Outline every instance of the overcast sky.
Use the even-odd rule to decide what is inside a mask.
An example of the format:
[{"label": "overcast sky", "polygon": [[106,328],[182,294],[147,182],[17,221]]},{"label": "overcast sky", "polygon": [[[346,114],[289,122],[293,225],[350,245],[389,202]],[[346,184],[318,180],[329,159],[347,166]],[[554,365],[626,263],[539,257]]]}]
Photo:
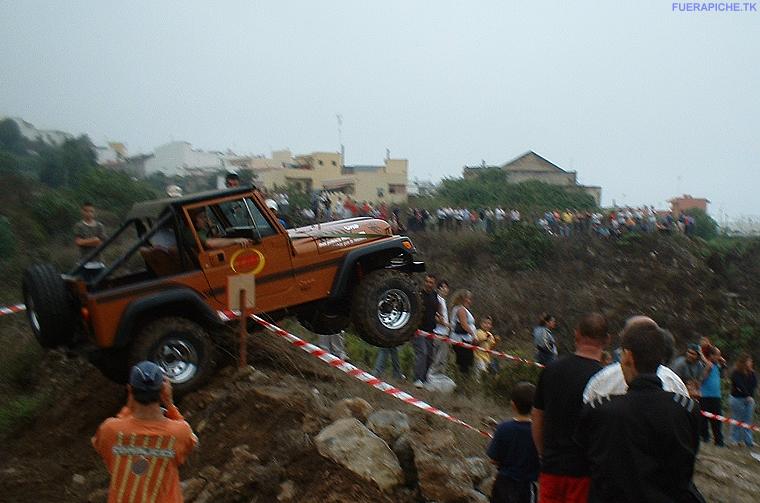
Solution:
[{"label": "overcast sky", "polygon": [[393,157],[409,158],[411,177],[430,179],[460,175],[464,164],[500,164],[530,149],[568,170],[578,170],[580,183],[603,186],[604,202],[665,205],[665,199],[683,192],[711,199],[713,216],[759,214],[760,167],[760,12],[705,13],[672,11],[672,2],[663,0],[489,1],[346,0],[268,1],[0,1],[0,114],[23,117],[39,127],[86,133],[96,142],[124,141],[132,153],[147,152],[169,140],[185,140],[200,148],[263,154],[286,146],[296,153],[339,150],[336,114],[342,114],[347,163],[381,163],[388,147]]}]

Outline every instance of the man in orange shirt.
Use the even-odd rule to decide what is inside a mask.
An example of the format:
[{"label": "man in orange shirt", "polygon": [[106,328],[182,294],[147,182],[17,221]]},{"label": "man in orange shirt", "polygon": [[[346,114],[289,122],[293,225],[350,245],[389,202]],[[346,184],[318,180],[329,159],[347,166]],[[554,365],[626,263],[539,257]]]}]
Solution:
[{"label": "man in orange shirt", "polygon": [[[128,401],[117,417],[108,419],[102,423],[91,442],[103,459],[111,475],[108,502],[153,503],[183,503],[178,468],[184,461],[197,443],[197,438],[188,424],[173,403],[171,386],[160,367],[153,362],[143,361],[131,368],[128,387]],[[161,408],[161,402],[166,406],[166,415]]]}]

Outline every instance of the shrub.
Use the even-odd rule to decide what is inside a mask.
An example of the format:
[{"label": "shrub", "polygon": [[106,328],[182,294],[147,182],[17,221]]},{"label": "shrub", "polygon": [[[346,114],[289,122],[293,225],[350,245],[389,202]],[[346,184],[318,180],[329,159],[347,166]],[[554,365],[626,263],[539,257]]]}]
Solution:
[{"label": "shrub", "polygon": [[437,196],[426,201],[419,201],[426,206],[464,206],[470,208],[492,207],[499,205],[508,208],[516,208],[525,214],[530,213],[542,212],[549,208],[561,208],[592,209],[596,207],[593,197],[583,191],[567,187],[558,186],[536,181],[529,181],[517,183],[508,183],[508,174],[500,169],[487,169],[477,176],[465,179],[444,179],[437,191]]},{"label": "shrub", "polygon": [[16,249],[16,241],[10,224],[7,218],[3,216],[0,216],[0,260],[14,256]]},{"label": "shrub", "polygon": [[718,236],[718,223],[702,209],[694,208],[684,211],[684,213],[694,218],[695,222],[694,235],[702,238],[706,240],[711,240]]},{"label": "shrub", "polygon": [[530,365],[526,365],[519,363],[506,362],[501,360],[501,367],[498,373],[493,373],[483,374],[482,379],[482,388],[487,396],[491,397],[503,403],[508,403],[512,390],[516,384],[522,381],[525,381],[537,384],[540,368]]},{"label": "shrub", "polygon": [[18,396],[7,401],[0,405],[0,439],[4,438],[21,428],[31,423],[43,408],[47,402],[47,396],[42,394],[35,394],[33,395],[24,395]]},{"label": "shrub", "polygon": [[155,198],[158,194],[149,184],[131,179],[127,174],[103,168],[95,168],[84,177],[77,194],[79,199],[92,201],[98,209],[106,209],[120,215],[124,213],[136,202]]},{"label": "shrub", "polygon": [[535,226],[525,223],[517,225],[512,225],[496,232],[491,238],[491,249],[497,261],[503,268],[514,271],[518,270],[535,269],[541,266],[550,255],[553,249],[550,237]]},{"label": "shrub", "polygon": [[72,227],[79,217],[79,208],[77,204],[67,192],[58,191],[56,192],[46,192],[39,195],[32,201],[31,209],[34,216],[35,221],[45,229],[49,234],[59,234],[67,232],[71,232]]}]

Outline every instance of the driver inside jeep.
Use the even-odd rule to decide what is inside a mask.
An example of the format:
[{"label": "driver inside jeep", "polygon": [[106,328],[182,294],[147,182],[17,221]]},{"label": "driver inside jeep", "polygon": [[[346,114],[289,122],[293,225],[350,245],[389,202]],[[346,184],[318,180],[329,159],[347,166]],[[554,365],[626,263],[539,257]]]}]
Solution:
[{"label": "driver inside jeep", "polygon": [[236,244],[246,246],[253,244],[252,240],[247,238],[229,238],[221,237],[218,228],[211,225],[205,207],[192,210],[189,213],[201,242],[204,249],[210,249],[221,248],[231,246]]}]

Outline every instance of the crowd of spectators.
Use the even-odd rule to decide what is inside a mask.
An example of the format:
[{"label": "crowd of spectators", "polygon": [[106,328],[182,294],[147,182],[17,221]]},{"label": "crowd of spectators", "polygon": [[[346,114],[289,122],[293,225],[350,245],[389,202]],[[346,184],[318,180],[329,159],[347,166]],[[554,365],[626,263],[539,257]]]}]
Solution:
[{"label": "crowd of spectators", "polygon": [[407,230],[419,232],[438,230],[457,232],[466,230],[492,232],[509,225],[531,220],[536,226],[552,236],[566,237],[576,234],[594,235],[605,238],[618,237],[631,232],[650,233],[656,232],[694,234],[696,227],[695,217],[682,213],[676,216],[670,211],[658,211],[651,207],[644,206],[635,208],[630,207],[588,211],[568,209],[559,209],[549,210],[527,219],[516,209],[506,210],[498,206],[494,208],[469,209],[463,208],[441,207],[432,212],[421,208],[410,208],[407,213]]},{"label": "crowd of spectators", "polygon": [[[700,415],[700,410],[723,415],[723,400],[720,383],[726,364],[718,348],[706,338],[688,345],[685,355],[674,360],[675,342],[673,335],[646,316],[632,316],[621,330],[619,347],[606,352],[611,340],[604,315],[593,313],[582,317],[573,334],[575,352],[566,356],[558,353],[557,319],[552,314],[542,314],[532,333],[537,360],[544,365],[536,387],[528,383],[517,384],[511,394],[514,418],[499,425],[487,452],[499,469],[491,502],[513,502],[704,501],[691,480],[700,440],[723,448],[723,422]],[[421,329],[491,350],[500,339],[492,333],[493,321],[490,316],[476,317],[472,312],[474,293],[460,288],[447,298],[449,284],[428,273],[422,290],[425,308]],[[443,342],[417,338],[414,343],[414,386],[434,391],[445,391],[446,374],[448,361]],[[740,356],[731,375],[731,417],[746,423],[752,422],[757,381],[749,355]],[[494,358],[487,354],[452,345],[456,378],[480,380],[483,372],[499,371]],[[753,447],[752,432],[739,426],[732,426],[729,445]],[[380,355],[376,371],[384,368],[385,359]],[[674,447],[662,449],[663,442]],[[649,467],[643,475],[640,467]]]}]

